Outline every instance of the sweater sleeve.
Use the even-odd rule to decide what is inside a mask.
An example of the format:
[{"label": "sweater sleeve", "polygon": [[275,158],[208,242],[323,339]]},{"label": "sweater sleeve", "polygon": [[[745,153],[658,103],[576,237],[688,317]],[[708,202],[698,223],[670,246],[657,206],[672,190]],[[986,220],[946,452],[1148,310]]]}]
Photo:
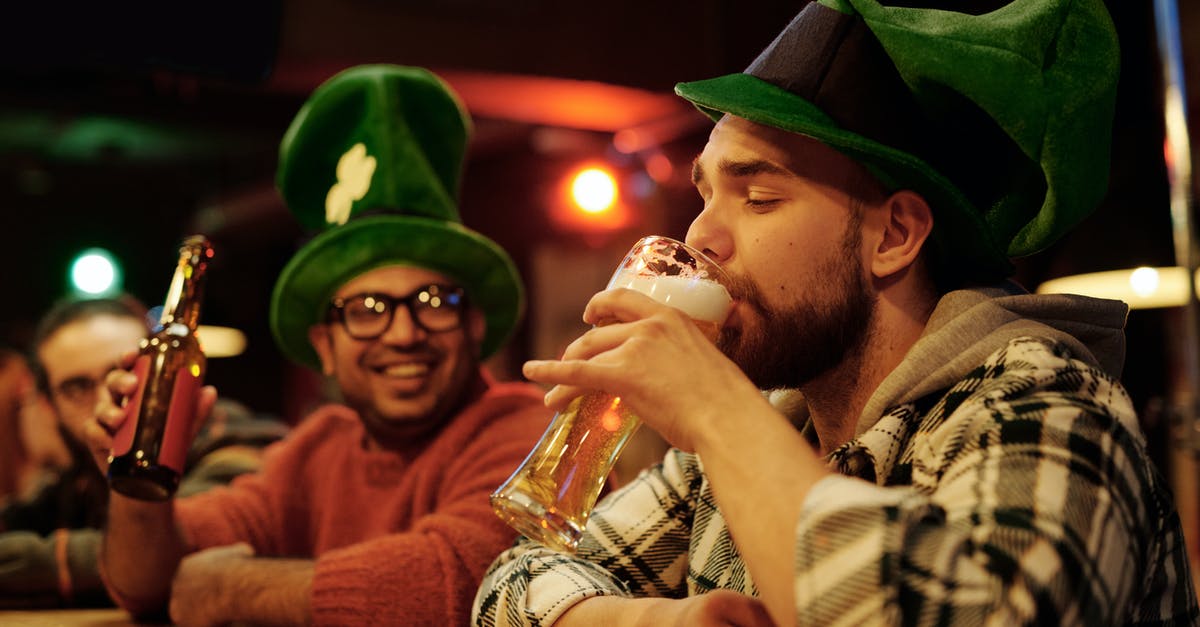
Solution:
[{"label": "sweater sleeve", "polygon": [[489,496],[521,462],[546,424],[547,412],[540,404],[522,403],[522,408],[489,419],[485,432],[451,455],[445,481],[440,484],[436,508],[413,521],[409,529],[322,553],[316,562],[311,599],[314,624],[466,625],[472,599],[486,567],[497,554],[512,544],[515,534],[491,510]]},{"label": "sweater sleeve", "polygon": [[93,529],[59,529],[45,536],[31,532],[16,531],[0,534],[0,607],[46,607],[111,605],[99,575],[96,558],[101,531]]},{"label": "sweater sleeve", "polygon": [[176,522],[188,547],[192,551],[244,541],[253,546],[256,553],[272,555],[284,554],[280,549],[280,539],[276,533],[278,517],[272,512],[273,477],[286,476],[295,469],[295,453],[281,443],[265,449],[262,469],[258,472],[249,472],[239,475],[228,485],[221,485],[179,498],[175,502]]}]

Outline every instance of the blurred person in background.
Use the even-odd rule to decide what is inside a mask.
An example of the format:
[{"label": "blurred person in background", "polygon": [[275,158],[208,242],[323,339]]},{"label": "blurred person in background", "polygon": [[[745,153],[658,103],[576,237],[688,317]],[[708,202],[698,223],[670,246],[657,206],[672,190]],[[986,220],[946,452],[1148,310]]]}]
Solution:
[{"label": "blurred person in background", "polygon": [[[91,420],[102,381],[123,355],[136,348],[149,331],[145,307],[129,296],[115,298],[71,299],[58,303],[45,314],[36,328],[32,349],[32,362],[38,390],[24,397],[23,440],[35,442],[52,442],[65,448],[67,459],[45,467],[33,489],[5,504],[0,513],[0,605],[32,607],[79,605],[112,605],[98,574],[96,555],[109,502],[107,481],[90,457],[83,435],[84,425]],[[184,494],[197,493],[260,467],[262,447],[282,437],[287,429],[278,421],[259,418],[237,403],[225,400],[215,405],[189,452],[179,491]],[[26,448],[53,450],[55,444],[34,444]]]},{"label": "blurred person in background", "polygon": [[45,397],[38,394],[34,376],[23,354],[13,349],[0,349],[0,506],[10,500],[23,498],[33,491],[44,476],[70,464],[70,456],[52,420],[45,419],[54,412]]}]

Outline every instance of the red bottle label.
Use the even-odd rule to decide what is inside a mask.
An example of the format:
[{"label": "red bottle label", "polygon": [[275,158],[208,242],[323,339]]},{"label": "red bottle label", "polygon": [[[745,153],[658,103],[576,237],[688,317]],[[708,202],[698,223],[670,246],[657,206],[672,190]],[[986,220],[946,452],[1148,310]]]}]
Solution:
[{"label": "red bottle label", "polygon": [[136,391],[125,406],[125,418],[115,433],[111,455],[117,457],[129,452],[132,446],[137,427],[139,411],[145,390],[150,360],[149,355],[140,355],[134,364],[133,373],[137,378],[139,383]]},{"label": "red bottle label", "polygon": [[187,452],[190,445],[193,424],[195,419],[200,379],[185,368],[181,368],[176,376],[162,442],[158,458],[158,462],[182,474]]},{"label": "red bottle label", "polygon": [[[156,462],[182,474],[191,438],[201,380],[186,368],[181,368],[176,374],[169,408]],[[125,407],[126,417],[114,435],[112,455],[116,457],[129,453],[133,446],[151,358],[148,354],[137,357],[133,371],[139,382],[138,388]]]}]

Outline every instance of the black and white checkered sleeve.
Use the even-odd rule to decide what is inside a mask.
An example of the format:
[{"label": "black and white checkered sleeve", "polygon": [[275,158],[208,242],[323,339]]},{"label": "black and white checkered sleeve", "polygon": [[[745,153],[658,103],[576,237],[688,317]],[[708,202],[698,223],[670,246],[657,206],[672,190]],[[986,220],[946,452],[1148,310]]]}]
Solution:
[{"label": "black and white checkered sleeve", "polygon": [[1145,583],[1163,574],[1145,571],[1183,567],[1177,520],[1147,455],[1130,401],[1120,384],[1044,340],[1024,339],[1012,342],[944,396],[932,412],[944,418],[922,424],[911,450],[912,486],[886,487],[847,477],[826,478],[807,496],[797,529],[795,590],[798,622],[808,624],[879,622],[894,624],[1182,624],[1196,617],[1196,601],[1189,581],[1175,582],[1175,590],[1149,592],[1167,602],[1147,604]]},{"label": "black and white checkered sleeve", "polygon": [[603,595],[684,597],[685,581],[692,507],[692,491],[698,488],[702,479],[696,458],[674,450],[668,453],[663,463],[643,472],[637,479],[603,499],[592,514],[575,556],[559,553],[523,537],[494,561],[479,588],[473,610],[473,623],[480,626],[509,625],[549,625],[574,604],[591,597]]}]

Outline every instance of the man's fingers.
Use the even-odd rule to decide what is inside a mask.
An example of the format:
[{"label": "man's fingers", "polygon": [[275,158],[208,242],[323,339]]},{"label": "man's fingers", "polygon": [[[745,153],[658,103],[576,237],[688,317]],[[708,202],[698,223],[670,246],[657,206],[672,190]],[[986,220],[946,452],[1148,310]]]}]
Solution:
[{"label": "man's fingers", "polygon": [[729,590],[716,590],[697,599],[703,598],[691,607],[699,612],[701,616],[691,616],[686,624],[705,624],[736,625],[740,627],[772,627],[774,624],[763,602],[759,599]]},{"label": "man's fingers", "polygon": [[621,325],[613,325],[609,326],[596,327],[589,330],[569,344],[564,351],[560,359],[564,361],[575,360],[586,360],[606,351],[614,349],[628,339],[629,329]]},{"label": "man's fingers", "polygon": [[217,389],[211,385],[205,385],[200,390],[198,394],[197,405],[197,417],[203,422],[209,418],[218,397]]},{"label": "man's fingers", "polygon": [[534,360],[526,362],[523,366],[523,373],[529,380],[555,385],[545,396],[544,401],[546,406],[557,411],[563,409],[573,399],[581,395],[590,389],[588,385],[577,385],[580,374],[586,363],[577,361],[563,362],[551,360]]},{"label": "man's fingers", "polygon": [[117,367],[122,370],[131,370],[141,350],[133,349],[122,354],[117,363]]},{"label": "man's fingers", "polygon": [[136,391],[138,384],[138,379],[133,373],[127,370],[116,369],[109,372],[106,376],[105,381],[105,385],[113,399],[128,397]]},{"label": "man's fingers", "polygon": [[206,385],[201,387],[197,393],[196,404],[196,411],[191,426],[191,439],[194,441],[199,434],[210,421],[213,417],[212,414],[218,395],[216,388],[211,385]]},{"label": "man's fingers", "polygon": [[544,402],[547,407],[556,411],[561,411],[567,407],[571,401],[589,391],[584,388],[572,386],[560,385],[551,389],[545,396]]},{"label": "man's fingers", "polygon": [[105,378],[105,384],[99,391],[97,401],[94,407],[94,414],[97,422],[110,434],[114,432],[126,418],[126,410],[120,400],[130,398],[136,391],[139,383],[137,377],[132,372],[117,369],[109,372]]},{"label": "man's fingers", "polygon": [[253,548],[249,543],[243,542],[239,542],[229,546],[231,553],[247,557],[251,557],[255,555],[255,552]]},{"label": "man's fingers", "polygon": [[89,421],[84,425],[83,432],[85,442],[92,456],[94,462],[102,474],[107,474],[108,464],[108,457],[111,452],[113,444],[113,438],[106,426],[97,421]]},{"label": "man's fingers", "polygon": [[647,317],[667,306],[644,294],[627,288],[617,288],[600,292],[592,297],[585,309],[583,318],[586,323],[594,325],[612,321],[627,322]]},{"label": "man's fingers", "polygon": [[586,379],[587,375],[585,370],[586,362],[571,360],[564,361],[548,360],[531,360],[524,363],[522,370],[525,377],[532,381],[553,385],[576,385],[586,387],[590,385]]},{"label": "man's fingers", "polygon": [[127,418],[127,409],[118,404],[115,397],[127,398],[135,392],[138,384],[136,376],[126,371],[112,371],[106,378],[106,385],[99,390],[98,398],[93,410],[94,420],[89,422],[86,431],[89,435],[89,445],[99,463],[102,459],[106,460],[112,445],[112,436]]}]

